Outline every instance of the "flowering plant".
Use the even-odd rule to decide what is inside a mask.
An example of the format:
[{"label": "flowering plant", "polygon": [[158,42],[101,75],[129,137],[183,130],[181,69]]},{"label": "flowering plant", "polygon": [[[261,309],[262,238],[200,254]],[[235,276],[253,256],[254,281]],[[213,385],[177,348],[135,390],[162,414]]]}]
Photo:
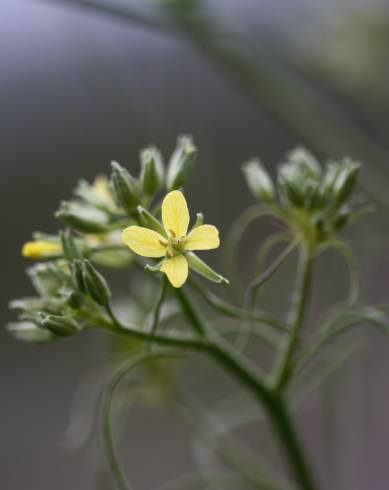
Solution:
[{"label": "flowering plant", "polygon": [[[190,176],[197,150],[190,137],[180,137],[166,169],[160,151],[152,146],[141,152],[141,171],[136,179],[118,162],[113,162],[110,181],[102,175],[92,184],[80,180],[72,200],[62,203],[56,215],[67,227],[57,235],[37,234],[22,247],[23,256],[39,262],[27,270],[38,296],[13,301],[10,306],[18,312],[19,321],[9,325],[9,330],[17,339],[28,342],[53,342],[84,330],[101,329],[115,339],[111,344],[117,353],[115,367],[105,390],[102,425],[105,455],[117,489],[126,490],[129,486],[114,443],[112,406],[123,379],[137,369],[143,375],[131,384],[130,393],[142,400],[165,402],[191,425],[194,417],[188,414],[178,376],[182,358],[203,354],[217,363],[258,402],[258,411],[266,414],[290,471],[284,475],[275,470],[275,461],[260,462],[260,455],[247,454],[232,437],[214,432],[206,418],[200,433],[225,466],[200,471],[200,482],[209,480],[215,488],[254,488],[279,489],[298,488],[309,490],[316,488],[315,479],[291,415],[292,407],[310,379],[318,383],[338,365],[329,358],[324,369],[317,361],[318,355],[330,346],[335,353],[342,335],[359,322],[367,322],[388,331],[385,310],[358,304],[358,284],[353,255],[347,242],[338,234],[364,210],[354,192],[361,165],[349,159],[328,162],[324,169],[313,155],[303,148],[293,149],[279,167],[276,185],[259,160],[251,160],[243,168],[248,187],[258,202],[239,217],[224,241],[224,266],[229,280],[209,266],[194,252],[219,248],[218,228],[204,223],[204,217],[200,212],[188,233],[190,217],[183,190]],[[309,336],[303,336],[311,289],[313,265],[318,255],[326,249],[334,249],[344,257],[350,269],[350,294],[347,302],[331,309],[323,322],[314,326]],[[265,215],[278,219],[281,229],[258,245],[260,271],[241,292],[236,267],[235,252],[248,225],[255,219]],[[296,251],[298,262],[292,304],[286,320],[258,305],[258,292]],[[99,268],[128,270],[137,290],[122,305],[112,300],[111,288]],[[251,350],[256,339],[271,349],[271,356],[262,360]],[[273,248],[282,243],[286,245],[268,267],[263,266]],[[223,291],[218,294],[207,287],[212,282]],[[124,308],[131,305],[130,315],[125,315]],[[235,300],[228,296],[228,290],[235,292]],[[347,354],[344,344],[340,344],[342,353]]]}]

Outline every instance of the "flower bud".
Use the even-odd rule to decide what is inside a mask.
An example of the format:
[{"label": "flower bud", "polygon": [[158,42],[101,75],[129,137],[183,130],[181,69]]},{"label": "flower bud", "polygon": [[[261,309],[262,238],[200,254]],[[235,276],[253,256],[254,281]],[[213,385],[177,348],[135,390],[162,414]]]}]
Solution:
[{"label": "flower bud", "polygon": [[82,261],[80,260],[73,260],[70,267],[71,267],[71,271],[72,283],[75,290],[80,292],[83,293],[87,293],[86,288],[84,282]]},{"label": "flower bud", "polygon": [[68,316],[60,315],[49,315],[42,319],[41,325],[56,336],[66,337],[72,335],[80,330],[78,323],[72,318]]},{"label": "flower bud", "polygon": [[109,305],[110,300],[111,296],[111,292],[107,283],[105,279],[95,268],[89,260],[83,260],[82,264],[83,276],[83,281],[86,289],[88,293],[92,298],[95,302],[105,307]]},{"label": "flower bud", "polygon": [[154,196],[161,188],[164,178],[164,166],[161,153],[155,147],[151,147],[141,151],[141,166],[140,181],[144,193],[149,196]]},{"label": "flower bud", "polygon": [[62,245],[63,254],[66,259],[70,261],[77,258],[81,258],[81,255],[73,237],[71,230],[68,228],[65,230],[60,232],[60,237]]},{"label": "flower bud", "polygon": [[243,170],[246,180],[248,186],[253,195],[257,198],[264,201],[273,201],[275,198],[275,191],[273,183],[271,178],[261,163],[258,159],[253,159],[244,165]]},{"label": "flower bud", "polygon": [[57,264],[51,263],[42,263],[29,268],[27,272],[37,292],[42,296],[51,296],[58,293],[58,291],[63,285],[64,278],[61,272],[58,268]]},{"label": "flower bud", "polygon": [[300,176],[297,171],[296,167],[290,164],[286,164],[279,168],[278,179],[280,188],[287,201],[291,204],[298,207],[302,207],[304,203],[303,182],[301,182]]},{"label": "flower bud", "polygon": [[316,180],[320,179],[321,172],[321,168],[320,164],[313,154],[303,147],[297,147],[287,154],[288,163],[289,162],[293,164],[300,168],[303,172],[308,174],[312,178]]},{"label": "flower bud", "polygon": [[141,206],[138,206],[137,210],[142,221],[142,224],[146,227],[152,229],[157,232],[163,236],[166,236],[166,232],[163,226],[157,218],[151,214],[151,213]]},{"label": "flower bud", "polygon": [[102,211],[90,206],[79,204],[75,202],[66,202],[62,202],[59,210],[54,214],[56,216],[68,225],[78,231],[85,233],[102,233],[109,230],[107,214]]},{"label": "flower bud", "polygon": [[32,322],[26,321],[17,322],[11,323],[7,325],[7,331],[11,333],[15,339],[23,342],[30,343],[45,343],[53,340],[53,335],[49,331],[42,328],[38,326]]},{"label": "flower bud", "polygon": [[35,260],[40,259],[50,258],[62,253],[61,245],[57,242],[45,240],[35,240],[24,243],[22,249],[22,253],[23,257],[30,258]]},{"label": "flower bud", "polygon": [[190,268],[194,270],[201,275],[211,281],[217,283],[222,283],[229,284],[228,280],[216,272],[197,256],[192,252],[185,254]]},{"label": "flower bud", "polygon": [[117,162],[111,162],[112,169],[111,182],[115,198],[117,202],[129,215],[133,215],[136,211],[137,206],[140,201],[140,190],[139,185],[136,179],[130,175],[128,171]]},{"label": "flower bud", "polygon": [[173,190],[178,189],[184,186],[190,176],[197,153],[197,150],[190,136],[179,136],[177,143],[176,148],[169,162],[167,174],[167,190]]},{"label": "flower bud", "polygon": [[360,164],[349,159],[346,159],[342,164],[338,175],[334,184],[334,192],[336,201],[338,205],[343,203],[349,198],[353,191],[356,183],[361,166]]}]

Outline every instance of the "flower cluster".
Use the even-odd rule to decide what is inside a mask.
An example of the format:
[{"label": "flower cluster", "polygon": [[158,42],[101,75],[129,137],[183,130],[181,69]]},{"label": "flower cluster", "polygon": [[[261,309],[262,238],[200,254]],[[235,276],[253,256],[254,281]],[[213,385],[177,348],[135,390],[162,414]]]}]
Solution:
[{"label": "flower cluster", "polygon": [[243,169],[248,186],[255,197],[268,205],[276,216],[285,222],[292,236],[310,248],[318,244],[329,240],[355,216],[356,207],[353,201],[353,193],[361,165],[347,157],[341,161],[331,161],[327,162],[324,169],[313,155],[306,148],[298,147],[286,155],[286,161],[279,166],[277,176],[278,186],[275,186],[271,178],[259,160],[253,159],[246,164]]}]

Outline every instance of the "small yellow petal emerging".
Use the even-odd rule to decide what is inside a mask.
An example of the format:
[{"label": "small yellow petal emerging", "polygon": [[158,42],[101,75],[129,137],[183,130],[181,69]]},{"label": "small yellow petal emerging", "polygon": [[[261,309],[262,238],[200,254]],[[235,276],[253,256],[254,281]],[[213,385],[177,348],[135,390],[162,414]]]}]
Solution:
[{"label": "small yellow petal emerging", "polygon": [[152,230],[143,227],[135,226],[130,226],[123,230],[122,235],[122,241],[135,253],[142,256],[155,258],[165,256],[167,244],[165,239],[158,233]]},{"label": "small yellow petal emerging", "polygon": [[218,230],[215,226],[211,225],[202,225],[195,228],[188,234],[187,239],[185,246],[185,250],[203,250],[214,249],[220,246],[219,234]]},{"label": "small yellow petal emerging", "polygon": [[160,270],[166,274],[169,280],[173,287],[178,288],[182,286],[185,282],[188,276],[188,263],[186,259],[183,255],[178,255],[173,257],[165,259],[162,264]]},{"label": "small yellow petal emerging", "polygon": [[162,221],[165,229],[168,233],[172,231],[176,237],[182,237],[186,235],[188,229],[190,217],[186,201],[184,195],[179,191],[175,190],[168,193],[164,199],[162,205]]},{"label": "small yellow petal emerging", "polygon": [[58,243],[42,240],[37,240],[24,243],[22,250],[22,255],[27,258],[36,259],[41,259],[50,257],[50,256],[62,253],[62,246]]}]

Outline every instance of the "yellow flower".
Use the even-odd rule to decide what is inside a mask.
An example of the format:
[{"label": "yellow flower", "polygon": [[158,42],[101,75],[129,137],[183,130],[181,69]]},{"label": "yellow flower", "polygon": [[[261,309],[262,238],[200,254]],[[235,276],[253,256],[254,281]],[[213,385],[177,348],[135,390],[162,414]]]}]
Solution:
[{"label": "yellow flower", "polygon": [[131,226],[125,229],[122,234],[122,240],[132,251],[141,256],[155,258],[164,257],[159,270],[166,274],[172,286],[178,288],[184,284],[188,275],[188,262],[185,255],[187,251],[215,249],[220,245],[219,232],[215,226],[206,224],[194,228],[188,233],[190,217],[185,197],[180,191],[175,190],[167,194],[162,203],[162,221],[166,237],[150,229],[137,226]]},{"label": "yellow flower", "polygon": [[34,241],[30,241],[25,243],[22,248],[22,255],[27,258],[36,259],[41,259],[45,258],[62,253],[62,246],[58,243],[42,240],[36,240]]}]

